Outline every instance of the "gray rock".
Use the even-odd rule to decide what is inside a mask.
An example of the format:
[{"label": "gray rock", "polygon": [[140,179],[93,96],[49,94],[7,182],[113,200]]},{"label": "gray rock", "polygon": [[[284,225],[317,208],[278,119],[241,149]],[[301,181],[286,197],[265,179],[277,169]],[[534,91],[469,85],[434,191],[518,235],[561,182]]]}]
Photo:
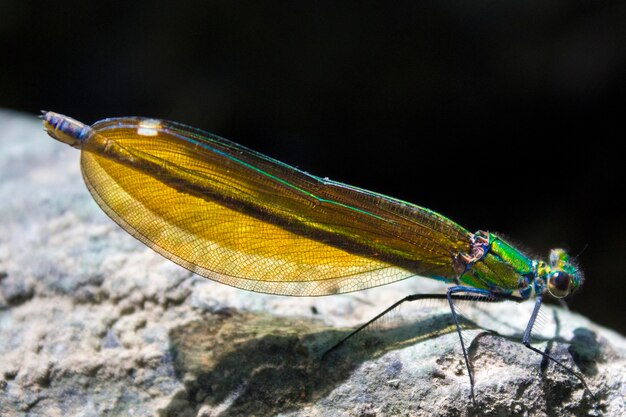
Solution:
[{"label": "gray rock", "polygon": [[582,373],[598,401],[587,393],[578,380],[518,343],[533,306],[528,303],[473,307],[469,304],[462,306],[472,365],[475,373],[476,405],[469,399],[469,383],[449,311],[442,305],[407,305],[321,361],[320,355],[350,329],[410,292],[444,291],[440,284],[427,280],[412,279],[385,287],[347,295],[318,298],[279,297],[242,291],[197,277],[160,257],[121,230],[100,211],[82,183],[77,151],[46,137],[37,118],[0,110],[0,416],[32,416],[449,416],[487,415],[491,416],[626,415],[626,339],[572,312],[550,306],[542,308],[544,325],[537,330],[537,345]]}]

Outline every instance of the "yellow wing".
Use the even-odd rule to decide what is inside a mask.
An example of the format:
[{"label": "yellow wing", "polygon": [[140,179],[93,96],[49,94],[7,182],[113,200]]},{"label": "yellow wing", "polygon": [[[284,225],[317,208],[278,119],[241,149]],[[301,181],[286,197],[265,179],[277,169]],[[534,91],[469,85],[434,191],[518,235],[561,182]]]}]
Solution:
[{"label": "yellow wing", "polygon": [[154,120],[123,118],[99,122],[93,126],[95,132],[83,146],[81,165],[84,179],[93,197],[105,212],[128,232],[165,257],[198,274],[219,282],[247,290],[274,294],[312,296],[354,291],[385,284],[418,274],[446,279],[453,276],[450,261],[451,252],[467,245],[466,231],[443,217],[415,206],[338,183],[326,182],[220,138],[212,142],[183,126]]}]

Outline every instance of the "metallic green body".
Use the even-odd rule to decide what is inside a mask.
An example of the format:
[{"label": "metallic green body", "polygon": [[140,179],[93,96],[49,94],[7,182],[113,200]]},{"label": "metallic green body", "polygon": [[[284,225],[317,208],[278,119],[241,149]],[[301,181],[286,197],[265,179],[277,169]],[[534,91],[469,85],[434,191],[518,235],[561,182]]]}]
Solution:
[{"label": "metallic green body", "polygon": [[489,249],[486,253],[483,258],[474,263],[463,273],[459,279],[462,284],[491,291],[503,293],[509,293],[527,288],[535,274],[535,270],[533,261],[524,255],[518,250],[508,243],[492,233],[488,233]]}]

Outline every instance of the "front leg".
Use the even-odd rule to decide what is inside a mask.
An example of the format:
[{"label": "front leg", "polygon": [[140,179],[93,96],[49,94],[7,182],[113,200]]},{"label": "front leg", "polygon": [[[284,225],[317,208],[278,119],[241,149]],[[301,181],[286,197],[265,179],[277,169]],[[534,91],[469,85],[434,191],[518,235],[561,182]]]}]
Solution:
[{"label": "front leg", "polygon": [[542,295],[538,295],[535,304],[534,308],[524,333],[522,343],[529,349],[539,354],[558,365],[577,378],[596,401],[598,400],[591,391],[585,381],[582,375],[570,368],[549,354],[534,347],[530,344],[532,330],[542,304]]}]

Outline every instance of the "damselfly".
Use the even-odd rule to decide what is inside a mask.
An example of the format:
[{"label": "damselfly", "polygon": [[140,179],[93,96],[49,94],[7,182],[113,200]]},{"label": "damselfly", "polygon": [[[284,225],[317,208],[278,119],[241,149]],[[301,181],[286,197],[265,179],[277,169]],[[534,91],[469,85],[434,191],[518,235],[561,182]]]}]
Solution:
[{"label": "damselfly", "polygon": [[[361,290],[416,276],[433,278],[451,285],[445,294],[419,294],[406,296],[371,321],[405,302],[430,298],[447,300],[460,339],[473,397],[474,382],[454,300],[493,302],[506,300],[521,301],[535,297],[534,308],[522,339],[524,345],[573,374],[587,387],[581,375],[555,358],[530,345],[531,333],[546,292],[558,299],[565,298],[582,285],[583,274],[563,249],[552,249],[548,262],[532,259],[495,234],[483,231],[472,233],[441,215],[413,204],[341,183],[314,176],[218,136],[177,123],[154,119],[131,117],[106,119],[89,126],[55,112],[43,112],[44,128],[51,137],[81,150],[81,168],[86,185],[101,208],[126,231],[160,254],[195,273],[219,282],[250,291],[295,296],[321,296]],[[360,329],[360,327],[329,350],[334,350]]]}]

